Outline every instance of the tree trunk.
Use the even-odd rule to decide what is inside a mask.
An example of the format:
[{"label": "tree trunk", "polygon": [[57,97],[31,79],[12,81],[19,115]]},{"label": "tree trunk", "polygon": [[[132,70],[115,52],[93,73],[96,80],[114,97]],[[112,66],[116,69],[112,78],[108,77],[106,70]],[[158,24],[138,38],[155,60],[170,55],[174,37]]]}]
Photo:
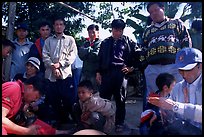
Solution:
[{"label": "tree trunk", "polygon": [[[14,28],[15,19],[16,13],[16,2],[9,2],[9,10],[8,21],[8,25],[6,34],[6,38],[10,40],[13,40]],[[10,80],[10,76],[11,60],[12,54],[10,54],[5,60],[3,63],[4,67],[5,66],[3,70],[4,76],[5,76],[5,80],[8,81]]]}]

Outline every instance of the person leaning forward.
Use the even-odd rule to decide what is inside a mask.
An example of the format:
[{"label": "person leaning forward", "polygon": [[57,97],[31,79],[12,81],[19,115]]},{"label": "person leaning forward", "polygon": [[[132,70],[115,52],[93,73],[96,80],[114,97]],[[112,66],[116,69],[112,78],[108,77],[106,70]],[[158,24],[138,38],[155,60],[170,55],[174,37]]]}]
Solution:
[{"label": "person leaning forward", "polygon": [[69,132],[70,131],[62,130],[57,130],[49,125],[38,119],[33,120],[32,124],[28,125],[29,126],[24,126],[20,124],[16,124],[16,120],[15,119],[17,114],[22,110],[22,109],[25,111],[29,110],[27,109],[30,103],[37,100],[44,94],[42,88],[43,90],[43,81],[37,77],[32,77],[23,83],[19,80],[20,81],[10,82],[6,82],[2,84],[2,135],[14,134],[19,135],[45,135],[64,134],[68,134]]},{"label": "person leaning forward", "polygon": [[161,98],[157,97],[149,97],[148,100],[150,103],[164,109],[171,110],[175,112],[176,118],[177,119],[174,123],[170,128],[173,132],[172,134],[187,134],[198,135],[202,133],[202,53],[200,50],[193,48],[183,48],[183,49],[179,51],[176,55],[176,63],[175,63],[180,73],[184,79],[184,80],[176,84],[170,95],[170,99]]}]

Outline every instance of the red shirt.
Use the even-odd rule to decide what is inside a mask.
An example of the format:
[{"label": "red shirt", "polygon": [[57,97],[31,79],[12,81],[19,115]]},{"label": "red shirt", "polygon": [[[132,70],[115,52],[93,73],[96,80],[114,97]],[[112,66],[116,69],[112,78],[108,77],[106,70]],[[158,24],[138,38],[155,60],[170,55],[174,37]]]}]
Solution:
[{"label": "red shirt", "polygon": [[[24,90],[24,86],[22,82],[19,80],[15,82],[7,82],[2,84],[2,107],[8,108],[9,112],[7,115],[7,116],[9,119],[16,115],[20,108],[22,103],[22,99]],[[54,135],[56,131],[56,129],[51,127],[51,126],[42,121],[38,119],[33,123],[37,125],[38,125],[42,126],[41,127],[38,132],[39,135]],[[5,130],[2,126],[2,134],[7,134],[6,129]]]},{"label": "red shirt", "polygon": [[7,82],[2,84],[2,107],[8,108],[9,112],[7,116],[9,119],[16,115],[20,108],[22,103],[22,96],[24,89],[23,83],[19,80],[20,81],[12,82]]}]

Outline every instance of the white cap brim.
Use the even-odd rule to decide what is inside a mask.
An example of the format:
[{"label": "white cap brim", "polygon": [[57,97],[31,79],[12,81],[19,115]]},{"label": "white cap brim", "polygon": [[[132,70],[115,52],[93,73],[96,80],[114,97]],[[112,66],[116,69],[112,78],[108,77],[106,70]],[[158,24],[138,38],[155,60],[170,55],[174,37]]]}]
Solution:
[{"label": "white cap brim", "polygon": [[178,67],[179,70],[190,70],[194,68],[197,64],[198,63],[192,63],[194,64],[189,64],[184,67]]}]

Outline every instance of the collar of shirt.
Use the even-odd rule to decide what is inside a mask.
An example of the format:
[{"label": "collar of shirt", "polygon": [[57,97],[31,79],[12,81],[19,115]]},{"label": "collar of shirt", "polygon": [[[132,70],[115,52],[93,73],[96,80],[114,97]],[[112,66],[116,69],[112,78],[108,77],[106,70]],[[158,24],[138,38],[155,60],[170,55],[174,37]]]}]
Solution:
[{"label": "collar of shirt", "polygon": [[195,88],[198,84],[198,83],[200,80],[202,76],[202,73],[194,82],[190,84],[188,82],[187,85],[188,87],[195,86]]},{"label": "collar of shirt", "polygon": [[26,41],[22,44],[21,45],[18,41],[18,39],[17,37],[14,41],[14,45],[15,44],[23,46],[29,45],[29,41],[30,42],[28,38],[26,38]]},{"label": "collar of shirt", "polygon": [[152,26],[153,25],[157,27],[160,27],[170,20],[168,17],[165,17],[164,21],[160,22],[162,23],[152,22]]},{"label": "collar of shirt", "polygon": [[[62,37],[63,38],[65,38],[65,34],[63,32]],[[57,38],[56,33],[55,35],[54,33],[53,38]]]},{"label": "collar of shirt", "polygon": [[18,83],[21,88],[21,92],[23,95],[24,91],[24,85],[22,81],[20,80],[15,81]]}]

